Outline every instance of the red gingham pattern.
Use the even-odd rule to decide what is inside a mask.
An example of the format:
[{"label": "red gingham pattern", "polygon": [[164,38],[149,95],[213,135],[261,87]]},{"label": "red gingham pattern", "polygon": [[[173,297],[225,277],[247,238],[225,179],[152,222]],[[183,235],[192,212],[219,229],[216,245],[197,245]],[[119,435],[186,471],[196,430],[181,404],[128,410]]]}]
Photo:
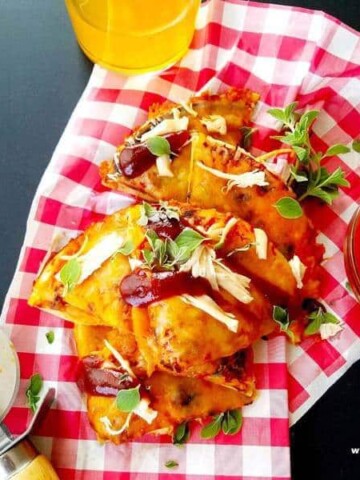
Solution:
[{"label": "red gingham pattern", "polygon": [[[161,73],[127,78],[96,67],[59,143],[37,191],[29,217],[27,232],[16,273],[4,306],[2,320],[18,351],[21,365],[21,381],[19,394],[6,422],[14,434],[23,431],[31,415],[25,404],[25,391],[29,377],[36,371],[43,375],[46,385],[57,387],[57,400],[46,422],[36,433],[34,441],[52,460],[62,480],[163,480],[167,479],[188,480],[282,480],[290,478],[289,444],[289,423],[295,422],[360,356],[360,306],[346,288],[346,278],[341,250],[347,225],[360,197],[360,163],[358,154],[351,153],[329,161],[330,169],[341,165],[352,184],[331,207],[312,204],[307,211],[320,231],[320,240],[325,243],[327,260],[323,267],[324,279],[323,300],[329,309],[344,321],[345,329],[339,336],[323,343],[309,338],[299,348],[287,345],[283,337],[257,343],[255,347],[255,368],[260,395],[253,405],[244,409],[243,431],[233,437],[220,435],[213,441],[202,440],[196,424],[189,444],[180,450],[161,438],[148,437],[124,446],[99,445],[87,421],[86,410],[74,380],[74,372],[77,360],[73,345],[71,324],[51,315],[29,307],[26,302],[36,273],[55,233],[65,230],[73,236],[94,221],[130,203],[129,197],[108,191],[100,185],[97,167],[102,160],[112,156],[115,147],[133,126],[144,121],[148,107],[153,103],[169,99],[177,102],[203,89],[222,90],[230,86],[243,86],[258,91],[262,98],[256,119],[259,129],[257,148],[269,149],[274,142],[268,138],[276,125],[266,113],[269,106],[281,106],[296,99],[302,107],[321,108],[321,114],[315,126],[314,143],[322,147],[339,142],[348,144],[357,136],[360,119],[360,35],[324,13],[295,8],[230,0],[212,0],[201,8],[195,36],[190,51],[179,64]],[[164,467],[168,459],[176,460],[180,467],[170,472]],[[55,342],[49,346],[44,335],[51,329],[55,331]]]}]

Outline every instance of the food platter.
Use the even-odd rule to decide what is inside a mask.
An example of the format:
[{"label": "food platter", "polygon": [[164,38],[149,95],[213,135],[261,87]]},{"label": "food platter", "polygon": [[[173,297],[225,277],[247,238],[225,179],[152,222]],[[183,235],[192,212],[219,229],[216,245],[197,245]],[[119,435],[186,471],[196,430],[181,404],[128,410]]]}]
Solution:
[{"label": "food platter", "polygon": [[[284,335],[294,344],[312,335],[325,339],[338,335],[343,328],[339,319],[320,302],[320,268],[325,248],[316,241],[317,232],[299,202],[309,196],[331,203],[339,194],[339,186],[350,186],[340,168],[332,173],[319,164],[323,158],[350,151],[344,144],[331,147],[323,154],[313,153],[310,141],[310,130],[319,112],[313,111],[297,113],[297,103],[268,111],[283,125],[284,135],[277,138],[289,145],[255,157],[251,150],[252,115],[258,98],[257,93],[233,88],[219,95],[206,93],[179,104],[168,103],[150,108],[149,120],[126,137],[110,161],[102,162],[99,173],[105,185],[137,196],[136,203],[93,224],[58,251],[52,252],[40,271],[28,304],[75,323],[74,333],[80,362],[78,384],[86,396],[89,420],[99,439],[120,443],[141,437],[147,433],[167,435],[175,441],[178,431],[191,421],[205,423],[200,436],[210,438],[221,428],[228,435],[238,434],[242,424],[240,408],[256,400],[256,379],[252,372],[252,346],[258,339]],[[288,156],[278,163],[278,156]]]}]

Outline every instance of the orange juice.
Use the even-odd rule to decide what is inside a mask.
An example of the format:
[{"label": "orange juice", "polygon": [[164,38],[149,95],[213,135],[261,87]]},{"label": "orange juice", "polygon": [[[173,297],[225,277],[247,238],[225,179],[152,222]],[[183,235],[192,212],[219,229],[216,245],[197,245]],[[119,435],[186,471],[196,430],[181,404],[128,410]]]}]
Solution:
[{"label": "orange juice", "polygon": [[108,68],[130,74],[141,73],[152,70],[160,70],[181,58],[187,50],[193,36],[196,16],[201,0],[65,0],[70,17],[79,43],[84,52],[91,60]]}]

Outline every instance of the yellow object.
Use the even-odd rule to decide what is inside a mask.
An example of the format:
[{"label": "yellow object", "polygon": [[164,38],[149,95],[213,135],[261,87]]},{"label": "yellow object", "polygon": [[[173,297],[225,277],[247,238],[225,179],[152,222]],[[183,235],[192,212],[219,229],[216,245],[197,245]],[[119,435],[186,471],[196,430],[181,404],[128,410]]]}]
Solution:
[{"label": "yellow object", "polygon": [[201,0],[65,0],[77,39],[84,53],[93,61],[105,67],[128,74],[142,73],[153,70],[160,70],[180,59],[186,52],[193,36],[196,16]]},{"label": "yellow object", "polygon": [[60,480],[56,473],[49,461],[44,455],[37,455],[31,463],[21,470],[18,473],[11,477],[12,480]]}]

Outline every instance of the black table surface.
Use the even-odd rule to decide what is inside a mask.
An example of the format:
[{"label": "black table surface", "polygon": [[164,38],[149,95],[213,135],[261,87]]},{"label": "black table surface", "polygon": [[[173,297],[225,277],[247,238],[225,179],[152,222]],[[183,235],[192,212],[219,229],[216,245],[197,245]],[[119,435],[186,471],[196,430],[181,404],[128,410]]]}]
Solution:
[{"label": "black table surface", "polygon": [[[3,301],[11,280],[22,243],[30,205],[41,176],[75,105],[86,84],[93,65],[84,57],[78,48],[72,33],[63,2],[59,0],[0,0],[0,161],[1,165],[0,212],[0,223],[2,227],[0,238],[1,253],[0,270],[0,305]],[[360,362],[358,362],[329,390],[291,430],[292,480],[360,480],[360,456],[352,453],[351,448],[360,448]],[[304,7],[324,10],[360,31],[360,0],[305,0],[292,3]],[[280,1],[275,3],[288,4]]]}]

